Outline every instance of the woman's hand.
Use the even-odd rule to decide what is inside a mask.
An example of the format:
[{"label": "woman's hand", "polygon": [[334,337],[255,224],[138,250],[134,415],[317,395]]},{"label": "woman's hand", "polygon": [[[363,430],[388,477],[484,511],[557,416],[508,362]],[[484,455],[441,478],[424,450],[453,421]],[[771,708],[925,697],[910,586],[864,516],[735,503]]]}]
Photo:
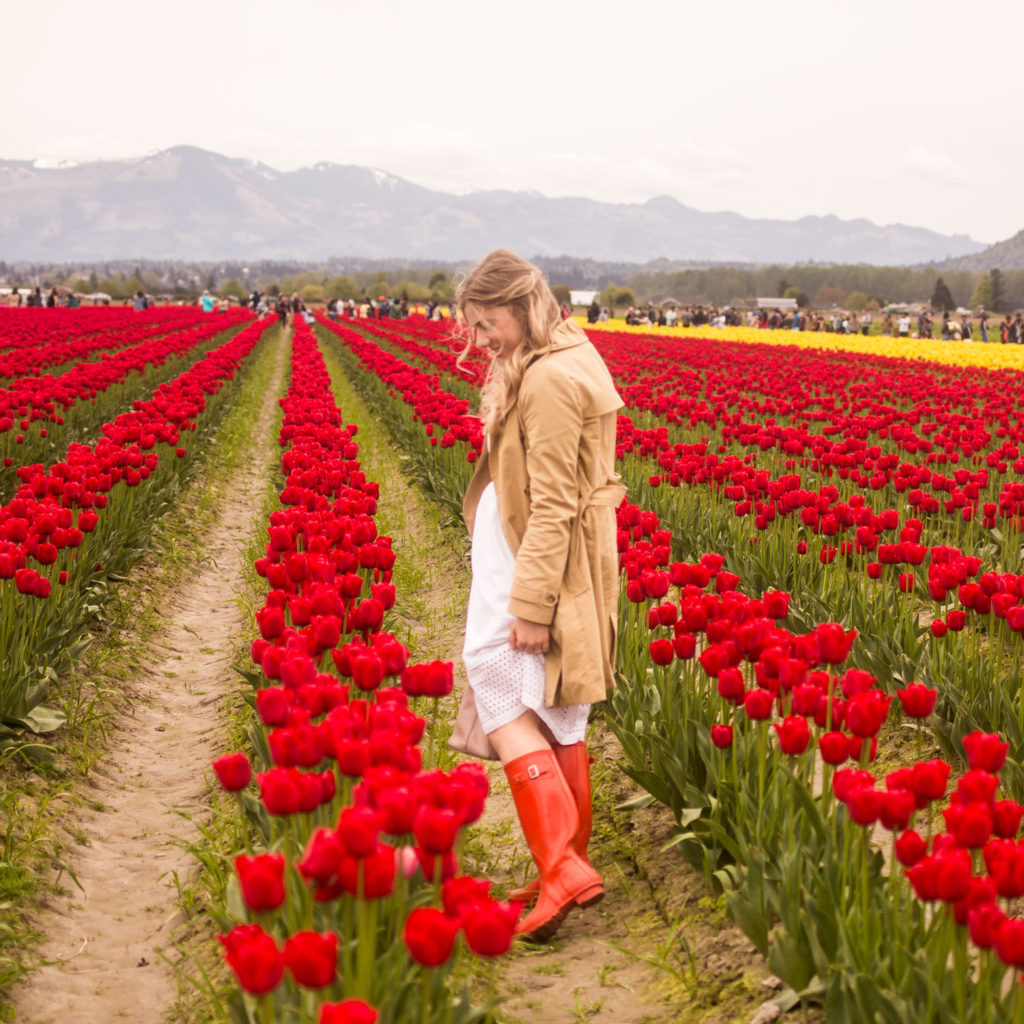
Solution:
[{"label": "woman's hand", "polygon": [[516,618],[511,627],[509,637],[509,643],[512,649],[532,653],[545,653],[549,650],[550,634],[550,629],[549,625],[532,622],[521,618]]}]

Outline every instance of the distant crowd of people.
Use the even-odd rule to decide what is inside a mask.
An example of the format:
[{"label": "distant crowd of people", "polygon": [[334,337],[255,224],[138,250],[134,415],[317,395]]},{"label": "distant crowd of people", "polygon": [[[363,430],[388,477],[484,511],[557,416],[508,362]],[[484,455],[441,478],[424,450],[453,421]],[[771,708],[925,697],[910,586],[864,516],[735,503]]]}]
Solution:
[{"label": "distant crowd of people", "polygon": [[40,287],[37,286],[24,295],[22,289],[14,288],[10,295],[8,304],[13,307],[79,308],[80,304],[79,298],[68,290],[59,290],[54,286],[45,296]]},{"label": "distant crowd of people", "polygon": [[[657,308],[651,303],[646,308],[629,306],[625,313],[625,323],[635,326],[655,326],[712,327],[745,326],[754,328],[869,335],[876,332],[886,337],[939,339],[950,341],[990,341],[989,313],[980,306],[972,320],[970,314],[945,311],[934,318],[927,306],[916,312],[882,312],[879,322],[879,331],[873,331],[877,314],[867,311],[856,314],[847,311],[815,312],[756,309],[742,311],[734,308],[696,305],[677,309],[673,306]],[[997,340],[1003,343],[1024,344],[1024,321],[1019,313],[1015,315],[1007,314],[998,327]],[[595,300],[587,310],[588,323],[606,322],[615,316],[614,309],[600,306]]]}]

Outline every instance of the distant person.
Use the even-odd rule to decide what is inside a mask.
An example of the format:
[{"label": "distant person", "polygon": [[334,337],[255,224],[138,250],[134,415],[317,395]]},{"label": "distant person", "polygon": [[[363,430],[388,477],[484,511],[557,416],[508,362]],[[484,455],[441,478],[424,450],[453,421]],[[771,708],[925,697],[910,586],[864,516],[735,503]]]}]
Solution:
[{"label": "distant person", "polygon": [[1008,313],[1000,325],[1000,341],[1004,344],[1013,342],[1013,325],[1011,317]]},{"label": "distant person", "polygon": [[56,287],[53,287],[47,297],[46,304],[47,308],[55,308],[59,305],[58,299],[58,295]]},{"label": "distant person", "polygon": [[202,312],[209,313],[214,311],[216,304],[216,299],[211,294],[209,290],[204,290],[200,300],[200,304]]},{"label": "distant person", "polygon": [[872,314],[866,310],[862,312],[859,321],[861,335],[865,336],[869,335],[872,322]]},{"label": "distant person", "polygon": [[280,318],[282,326],[287,326],[289,310],[289,304],[287,298],[282,295],[277,298],[275,311]]},{"label": "distant person", "polygon": [[600,314],[600,307],[595,296],[588,309],[587,318],[588,323],[591,324],[598,322]]},{"label": "distant person", "polygon": [[897,334],[899,338],[905,339],[909,338],[910,332],[911,320],[908,313],[902,313],[897,320]]},{"label": "distant person", "polygon": [[971,322],[966,315],[962,317],[960,325],[960,335],[962,341],[969,342],[973,341],[973,330]]},{"label": "distant person", "polygon": [[134,312],[145,311],[148,307],[148,301],[144,291],[140,289],[134,294],[132,301]]},{"label": "distant person", "polygon": [[980,339],[982,343],[988,343],[988,314],[982,306],[978,313]]}]

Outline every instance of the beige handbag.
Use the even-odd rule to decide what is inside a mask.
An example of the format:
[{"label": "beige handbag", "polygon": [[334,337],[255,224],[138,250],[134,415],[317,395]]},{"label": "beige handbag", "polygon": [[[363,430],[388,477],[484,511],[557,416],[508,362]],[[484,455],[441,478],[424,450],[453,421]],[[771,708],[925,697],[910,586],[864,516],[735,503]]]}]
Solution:
[{"label": "beige handbag", "polygon": [[448,742],[451,748],[474,757],[489,760],[501,760],[481,726],[471,686],[466,685],[463,690],[461,701],[452,732]]}]

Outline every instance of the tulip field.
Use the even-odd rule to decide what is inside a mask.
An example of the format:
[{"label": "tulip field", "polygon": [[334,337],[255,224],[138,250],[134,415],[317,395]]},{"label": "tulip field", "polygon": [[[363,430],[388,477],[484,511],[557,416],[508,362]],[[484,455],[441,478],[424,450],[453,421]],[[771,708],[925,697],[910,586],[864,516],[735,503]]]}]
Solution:
[{"label": "tulip field", "polygon": [[[1024,350],[999,346],[746,330],[647,330],[607,324],[588,330],[623,395],[615,456],[629,495],[617,512],[621,581],[617,689],[594,712],[594,727],[613,733],[638,806],[663,805],[674,822],[672,851],[704,880],[780,981],[778,1008],[832,1023],[1024,1021],[1024,711],[1020,695],[1024,613]],[[245,639],[246,742],[213,760],[217,804],[240,823],[238,848],[197,850],[201,870],[222,881],[210,913],[230,984],[204,973],[197,986],[225,1021],[336,1024],[459,1024],[501,1020],[501,1009],[471,984],[474,970],[499,978],[520,908],[468,867],[467,843],[488,799],[488,774],[443,749],[454,667],[395,635],[396,561],[417,557],[377,529],[389,493],[362,468],[359,424],[337,405],[328,368],[339,366],[401,453],[406,471],[461,541],[460,501],[484,441],[475,411],[484,364],[449,323],[325,318],[288,327],[288,383],[279,401],[277,501],[259,529],[258,602]],[[217,428],[261,346],[280,335],[276,319],[169,310],[0,311],[0,739],[9,748],[66,726],[53,699],[75,668],[90,621],[145,549],[160,517],[190,477],[193,451],[216,442]]]}]

